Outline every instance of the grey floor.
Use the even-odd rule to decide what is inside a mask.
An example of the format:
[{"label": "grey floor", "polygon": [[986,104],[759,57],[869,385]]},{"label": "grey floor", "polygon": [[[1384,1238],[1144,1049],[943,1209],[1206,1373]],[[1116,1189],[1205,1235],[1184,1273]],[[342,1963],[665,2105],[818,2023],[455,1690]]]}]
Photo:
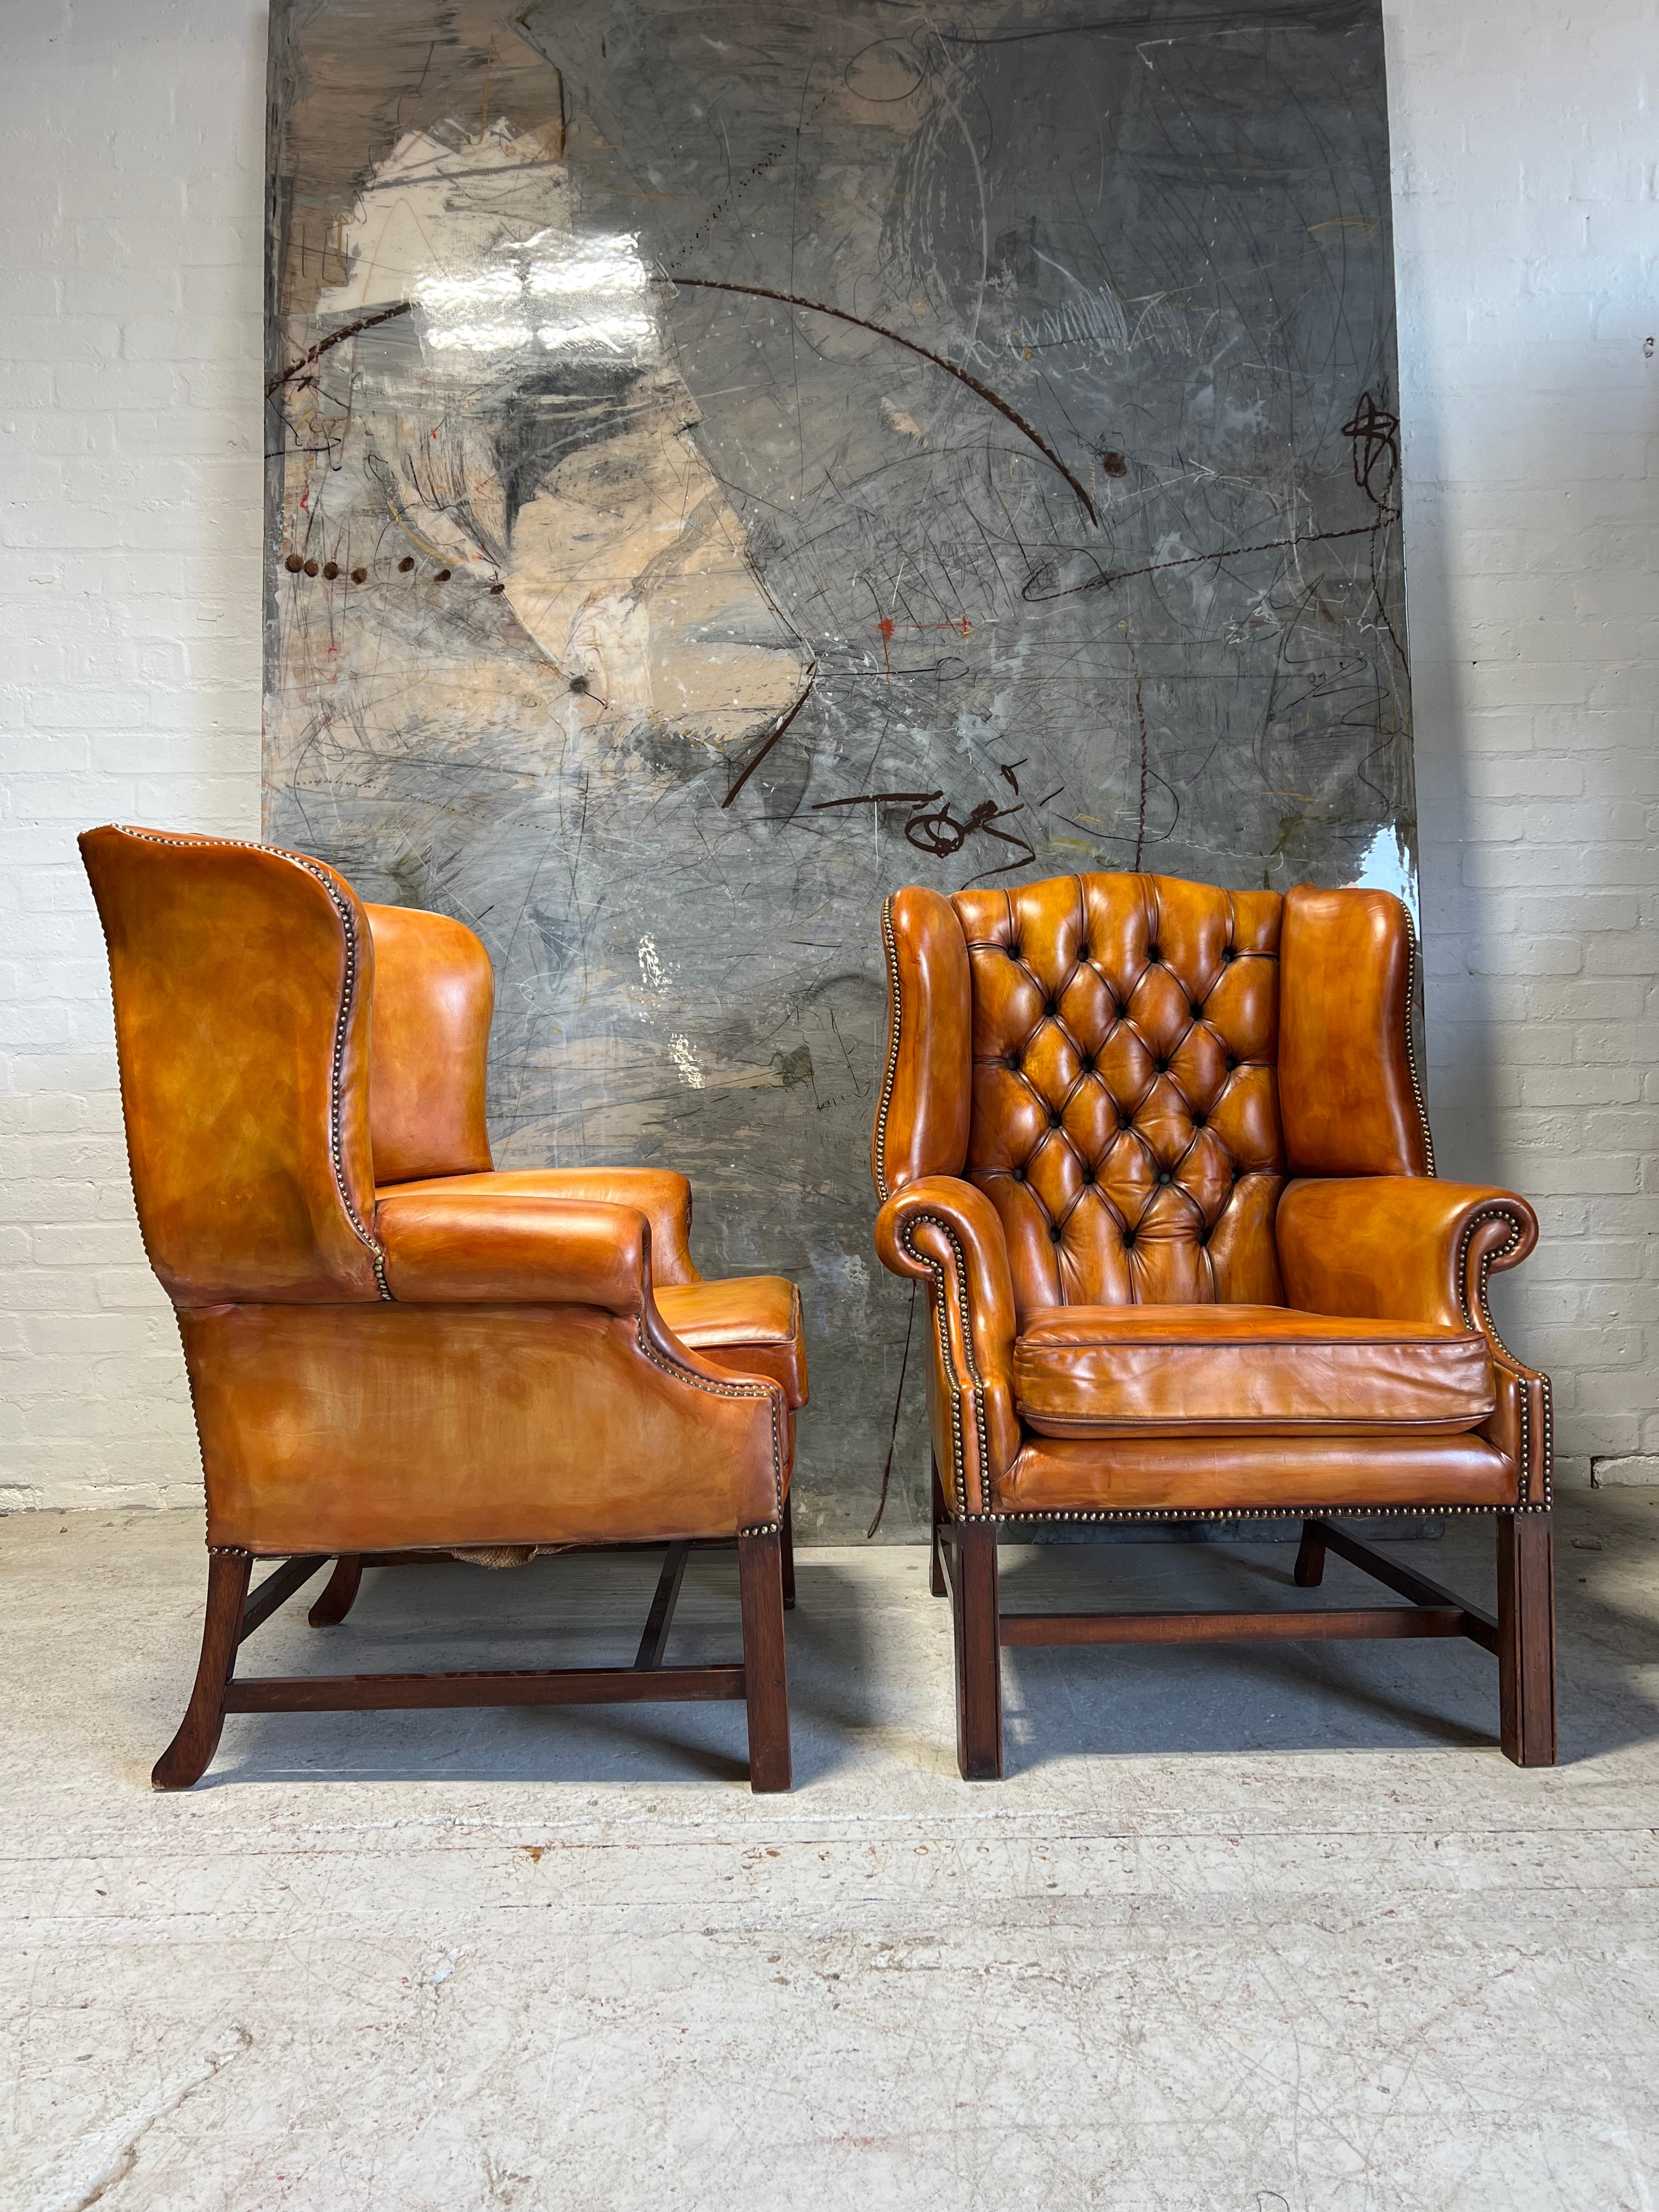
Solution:
[{"label": "grey floor", "polygon": [[[749,1796],[738,1707],[232,1718],[210,1777],[188,1796],[153,1796],[147,1769],[177,1723],[193,1671],[204,1574],[198,1515],[15,1516],[0,1526],[9,1732],[1,1787],[5,2065],[0,2202],[35,2212],[471,2208],[1096,2207],[1164,2212],[1467,2212],[1467,2207],[1659,2207],[1659,1492],[1577,1497],[1559,1512],[1563,1765],[1522,1774],[1497,1753],[1494,1662],[1461,1644],[1010,1653],[1008,1780],[969,1788],[954,1773],[947,1617],[914,1549],[804,1551],[790,1639],[797,1788],[786,1798]],[[461,1567],[379,1572],[343,1628],[311,1632],[299,1600],[246,1647],[245,1671],[603,1662],[632,1657],[654,1560],[556,1559],[511,1575]],[[1005,1553],[1007,1604],[1273,1604],[1288,1595],[1291,1549],[1265,1545]],[[735,1565],[714,1553],[693,1563],[671,1656],[735,1650]],[[1489,1530],[1469,1523],[1410,1557],[1490,1602]],[[1380,1595],[1334,1560],[1326,1596]]]}]

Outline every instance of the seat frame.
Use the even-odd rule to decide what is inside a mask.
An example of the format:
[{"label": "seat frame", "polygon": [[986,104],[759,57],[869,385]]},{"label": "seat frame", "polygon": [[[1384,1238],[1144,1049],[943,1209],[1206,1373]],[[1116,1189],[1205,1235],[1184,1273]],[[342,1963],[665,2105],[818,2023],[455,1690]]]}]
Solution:
[{"label": "seat frame", "polygon": [[931,1590],[952,1602],[959,1771],[967,1780],[1000,1780],[1004,1770],[1000,1654],[1002,1648],[1060,1645],[1467,1638],[1498,1661],[1501,1748],[1519,1766],[1551,1766],[1557,1759],[1552,1513],[1547,1509],[1487,1509],[1498,1524],[1498,1610],[1495,1617],[1382,1554],[1325,1517],[1305,1517],[1292,1577],[1299,1588],[1318,1586],[1330,1551],[1408,1600],[1407,1605],[1348,1609],[1055,1613],[1004,1613],[1000,1605],[998,1547],[1017,1537],[1024,1523],[1019,1516],[954,1516],[948,1509],[936,1458],[933,1465]]},{"label": "seat frame", "polygon": [[[227,1713],[741,1700],[746,1704],[750,1786],[757,1794],[787,1791],[792,1779],[783,1613],[795,1604],[791,1501],[786,1498],[780,1527],[727,1538],[670,1540],[635,1662],[630,1668],[237,1678],[240,1645],[334,1559],[333,1573],[307,1617],[313,1627],[343,1623],[356,1601],[365,1567],[461,1565],[446,1550],[293,1556],[250,1589],[254,1558],[246,1550],[211,1547],[202,1650],[191,1698],[178,1731],[152,1772],[153,1787],[161,1790],[189,1789],[214,1759]],[[665,1668],[661,1662],[690,1550],[729,1547],[735,1540],[738,1560],[743,1656],[737,1662],[694,1668]],[[605,1552],[656,1547],[620,1544],[561,1547]]]}]

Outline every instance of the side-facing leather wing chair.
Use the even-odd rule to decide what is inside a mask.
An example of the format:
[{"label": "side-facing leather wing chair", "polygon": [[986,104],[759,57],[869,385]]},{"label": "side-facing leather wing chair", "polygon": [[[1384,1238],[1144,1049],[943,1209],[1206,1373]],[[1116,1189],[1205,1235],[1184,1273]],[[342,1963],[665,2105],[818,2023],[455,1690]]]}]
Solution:
[{"label": "side-facing leather wing chair", "polygon": [[[1498,1656],[1503,1749],[1520,1765],[1553,1764],[1555,1749],[1549,1384],[1505,1349],[1486,1305],[1488,1274],[1523,1260],[1538,1237],[1532,1208],[1510,1192],[1438,1181],[1411,1045],[1413,936],[1400,902],[1369,890],[1240,893],[1129,872],[1059,878],[1005,890],[899,890],[883,910],[890,1002],[889,1049],[872,1142],[878,1254],[890,1270],[927,1284],[933,1310],[928,1385],[934,1467],[933,1590],[953,1599],[960,1767],[969,1779],[1001,1773],[1000,1645],[1463,1634]],[[1329,1548],[1412,1601],[1360,1612],[1036,1616],[1000,1612],[997,1540],[1039,1522],[1160,1522],[1290,1515],[1304,1521],[1296,1582],[1317,1584]],[[1496,1520],[1499,1595],[1495,1620],[1355,1540],[1328,1516],[1485,1513]]]},{"label": "side-facing leather wing chair", "polygon": [[[79,840],[109,946],[129,1158],[146,1253],[178,1310],[205,1474],[210,1577],[201,1664],[186,1719],[154,1772],[157,1787],[189,1787],[211,1760],[226,1711],[737,1698],[746,1700],[752,1788],[787,1789],[790,1765],[782,1611],[793,1597],[788,1505],[796,1411],[808,1395],[798,1293],[778,1277],[703,1283],[690,1257],[690,1189],[682,1175],[644,1169],[494,1172],[484,1116],[485,1055],[494,997],[490,963],[471,932],[441,915],[362,904],[339,874],[309,855],[216,839],[105,826]],[[669,1554],[634,1668],[238,1680],[236,1646],[331,1558],[338,1563],[313,1622],[343,1620],[364,1562],[470,1552],[497,1565],[542,1547],[663,1543]],[[673,1669],[659,1662],[690,1543],[733,1538],[738,1548],[744,1654],[741,1664]],[[252,1559],[289,1560],[248,1595]]]}]

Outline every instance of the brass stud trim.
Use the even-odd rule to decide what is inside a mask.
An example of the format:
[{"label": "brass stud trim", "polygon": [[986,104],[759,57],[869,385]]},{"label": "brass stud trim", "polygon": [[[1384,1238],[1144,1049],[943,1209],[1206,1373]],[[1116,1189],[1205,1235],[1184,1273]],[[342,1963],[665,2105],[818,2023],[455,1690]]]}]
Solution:
[{"label": "brass stud trim", "polygon": [[[715,1382],[663,1357],[650,1342],[646,1333],[643,1312],[635,1317],[636,1342],[640,1351],[651,1364],[674,1380],[713,1395],[746,1400],[770,1399],[772,1409],[771,1434],[777,1524],[781,1524],[784,1504],[781,1434],[785,1410],[782,1387],[769,1380],[746,1383],[734,1378],[729,1382]],[[765,1533],[765,1526],[739,1530],[743,1534]]]},{"label": "brass stud trim", "polygon": [[1417,1060],[1413,1014],[1418,988],[1419,952],[1416,932],[1411,912],[1401,901],[1407,936],[1408,962],[1405,1011],[1405,1037],[1407,1067],[1420,1128],[1425,1145],[1428,1175],[1434,1177],[1437,1174],[1432,1135],[1428,1118],[1424,1088]]},{"label": "brass stud trim", "polygon": [[[982,1488],[988,1491],[992,1479],[984,1403],[984,1386],[975,1364],[967,1286],[967,1266],[961,1243],[949,1222],[932,1213],[917,1213],[906,1220],[900,1236],[903,1249],[933,1277],[933,1304],[942,1364],[951,1382],[952,1469],[958,1517],[966,1516],[966,1474],[959,1392],[964,1386],[972,1397]],[[965,1386],[952,1356],[944,1306],[948,1291],[943,1264],[916,1248],[912,1237],[915,1228],[925,1224],[938,1228],[949,1243],[952,1254],[957,1305],[961,1322],[963,1354],[968,1370]]]},{"label": "brass stud trim", "polygon": [[888,1051],[877,1118],[873,1166],[878,1196],[884,1204],[890,1194],[886,1176],[885,1156],[886,1134],[896,1072],[902,1027],[902,996],[899,966],[891,917],[893,897],[890,894],[881,908],[881,924],[888,976],[890,1010]]}]

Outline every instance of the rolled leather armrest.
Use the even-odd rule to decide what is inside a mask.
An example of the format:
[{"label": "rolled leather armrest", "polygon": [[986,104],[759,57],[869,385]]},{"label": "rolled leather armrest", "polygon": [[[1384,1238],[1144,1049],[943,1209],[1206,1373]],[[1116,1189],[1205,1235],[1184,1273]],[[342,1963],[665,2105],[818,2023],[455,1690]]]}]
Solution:
[{"label": "rolled leather armrest", "polygon": [[663,1286],[694,1284],[702,1279],[690,1258],[689,1245],[692,1205],[690,1185],[683,1174],[661,1169],[587,1167],[560,1170],[512,1170],[429,1178],[401,1184],[381,1183],[380,1201],[436,1194],[509,1204],[525,1200],[560,1199],[635,1208],[651,1224],[653,1281]]},{"label": "rolled leather armrest", "polygon": [[1413,1176],[1291,1181],[1282,1195],[1275,1223],[1279,1256],[1288,1304],[1306,1311],[1478,1328],[1498,1341],[1486,1307],[1487,1274],[1516,1265],[1534,1249],[1539,1234],[1536,1216],[1525,1200],[1504,1189]]},{"label": "rolled leather armrest", "polygon": [[878,1216],[875,1235],[878,1255],[890,1272],[928,1282],[932,1296],[935,1452],[948,1498],[957,1511],[972,1515],[993,1511],[993,1485],[1018,1452],[1021,1434],[1012,1390],[1016,1319],[1012,1279],[1002,1225],[990,1200],[971,1183],[951,1176],[923,1176],[889,1197]]},{"label": "rolled leather armrest", "polygon": [[1516,1464],[1518,1504],[1537,1508],[1549,1504],[1553,1441],[1548,1378],[1524,1366],[1501,1341],[1486,1303],[1489,1273],[1516,1265],[1534,1249],[1539,1234],[1535,1213],[1524,1199],[1500,1188],[1449,1182],[1429,1177],[1375,1177],[1292,1181],[1281,1199],[1275,1224],[1282,1279],[1289,1304],[1313,1312],[1433,1322],[1480,1331],[1492,1352],[1497,1409],[1480,1431]]},{"label": "rolled leather armrest", "polygon": [[639,1208],[535,1195],[514,1197],[431,1189],[380,1199],[375,1224],[384,1249],[386,1284],[395,1302],[436,1304],[479,1303],[587,1305],[620,1315],[640,1315],[648,1307],[651,1281],[651,1228]]},{"label": "rolled leather armrest", "polygon": [[658,1285],[676,1286],[696,1283],[702,1279],[689,1253],[693,1202],[691,1187],[685,1175],[665,1169],[584,1167],[538,1171],[538,1184],[551,1196],[638,1209],[650,1223],[653,1276]]}]

